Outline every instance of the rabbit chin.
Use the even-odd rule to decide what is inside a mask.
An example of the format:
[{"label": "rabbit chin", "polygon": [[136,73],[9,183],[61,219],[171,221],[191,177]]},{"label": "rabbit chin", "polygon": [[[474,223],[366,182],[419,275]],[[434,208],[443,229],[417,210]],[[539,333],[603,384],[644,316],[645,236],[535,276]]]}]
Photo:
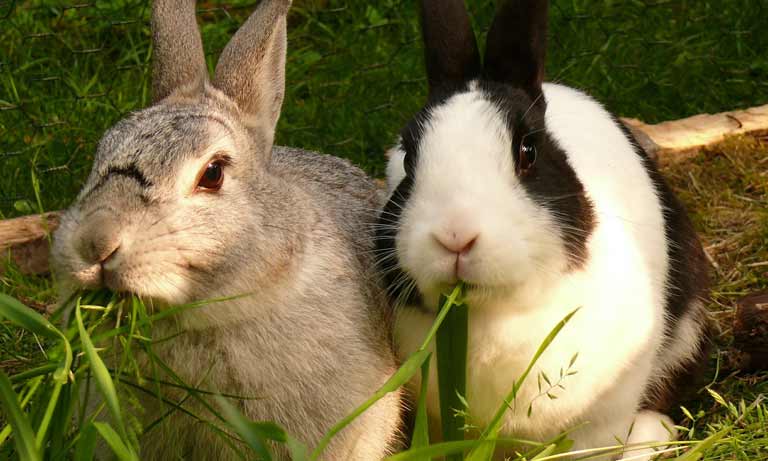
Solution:
[{"label": "rabbit chin", "polygon": [[448,294],[459,281],[463,282],[465,287],[465,301],[475,309],[483,309],[511,299],[522,300],[536,297],[538,291],[548,284],[546,273],[536,269],[534,263],[526,263],[523,257],[507,261],[487,255],[477,255],[477,257],[463,258],[457,264],[456,257],[435,257],[426,267],[422,265],[418,271],[407,271],[420,275],[414,279],[426,305],[438,307],[440,294]]},{"label": "rabbit chin", "polygon": [[147,267],[140,267],[133,270],[120,267],[120,271],[105,269],[98,265],[85,265],[59,274],[59,280],[65,292],[73,292],[85,289],[107,289],[113,292],[137,295],[156,308],[162,308],[172,305],[185,304],[194,301],[193,288],[189,277],[175,270],[147,269]]},{"label": "rabbit chin", "polygon": [[145,268],[137,268],[136,270],[124,269],[117,271],[104,270],[103,275],[103,285],[113,292],[128,293],[136,295],[152,303],[153,307],[160,308],[172,305],[186,304],[195,300],[192,284],[187,276],[174,270],[163,270],[159,269],[149,270]]}]

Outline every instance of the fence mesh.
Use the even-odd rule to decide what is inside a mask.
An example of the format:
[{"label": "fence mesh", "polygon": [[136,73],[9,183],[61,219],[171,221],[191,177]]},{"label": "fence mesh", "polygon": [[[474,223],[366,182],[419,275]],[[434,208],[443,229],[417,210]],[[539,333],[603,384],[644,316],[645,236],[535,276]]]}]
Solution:
[{"label": "fence mesh", "polygon": [[[98,139],[112,123],[149,103],[151,54],[148,1],[40,1],[0,0],[0,218],[64,207],[73,198],[88,173]],[[619,115],[636,117],[651,122],[768,103],[768,0],[552,0],[548,77],[589,91]],[[422,103],[425,91],[416,9],[414,0],[295,0],[290,19],[286,98],[277,141],[348,157],[376,175],[382,174],[383,151],[393,140],[401,125]],[[258,1],[198,1],[198,14],[210,68],[231,35]],[[477,31],[487,30],[495,8],[492,0],[467,0]]]}]

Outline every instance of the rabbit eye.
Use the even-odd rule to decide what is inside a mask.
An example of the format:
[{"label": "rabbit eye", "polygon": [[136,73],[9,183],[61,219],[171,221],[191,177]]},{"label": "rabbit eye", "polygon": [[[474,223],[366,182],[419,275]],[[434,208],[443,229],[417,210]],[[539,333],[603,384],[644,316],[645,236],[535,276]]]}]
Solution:
[{"label": "rabbit eye", "polygon": [[517,166],[517,171],[522,174],[527,173],[530,169],[535,163],[537,158],[537,152],[536,147],[531,141],[527,142],[524,140],[521,144],[519,151]]},{"label": "rabbit eye", "polygon": [[203,189],[207,191],[216,191],[221,188],[223,181],[223,161],[217,160],[209,163],[201,175],[197,186],[199,189]]}]

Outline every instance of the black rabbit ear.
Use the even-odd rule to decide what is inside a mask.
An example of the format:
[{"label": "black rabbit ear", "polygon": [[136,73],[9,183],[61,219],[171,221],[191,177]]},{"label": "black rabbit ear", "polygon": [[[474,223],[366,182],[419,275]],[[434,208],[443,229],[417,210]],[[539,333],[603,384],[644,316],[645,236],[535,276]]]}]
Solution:
[{"label": "black rabbit ear", "polygon": [[544,75],[548,13],[548,0],[501,0],[487,38],[485,61],[485,77],[491,80],[507,83],[522,88],[534,97],[540,96]]},{"label": "black rabbit ear", "polygon": [[468,14],[463,0],[421,0],[421,19],[425,53],[425,60],[429,86],[430,97],[462,87],[467,82],[480,76],[481,66],[479,52]]}]

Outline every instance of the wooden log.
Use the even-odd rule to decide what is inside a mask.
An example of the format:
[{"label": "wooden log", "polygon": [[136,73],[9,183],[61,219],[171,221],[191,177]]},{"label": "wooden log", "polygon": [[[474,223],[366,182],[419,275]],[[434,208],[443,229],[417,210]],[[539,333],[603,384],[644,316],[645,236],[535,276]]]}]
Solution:
[{"label": "wooden log", "polygon": [[[8,220],[0,221],[0,254],[10,259],[23,273],[32,274],[46,273],[49,269],[49,237],[58,226],[60,213],[52,212],[41,215],[32,215]],[[4,272],[5,264],[0,264],[0,273]]]},{"label": "wooden log", "polygon": [[626,118],[621,120],[634,131],[642,133],[644,139],[639,139],[640,144],[659,160],[662,164],[686,159],[694,155],[702,148],[723,141],[727,136],[744,135],[759,135],[768,134],[768,104],[744,110],[733,111],[716,114],[702,114],[679,120],[665,122],[653,125],[646,124],[636,119]]}]

